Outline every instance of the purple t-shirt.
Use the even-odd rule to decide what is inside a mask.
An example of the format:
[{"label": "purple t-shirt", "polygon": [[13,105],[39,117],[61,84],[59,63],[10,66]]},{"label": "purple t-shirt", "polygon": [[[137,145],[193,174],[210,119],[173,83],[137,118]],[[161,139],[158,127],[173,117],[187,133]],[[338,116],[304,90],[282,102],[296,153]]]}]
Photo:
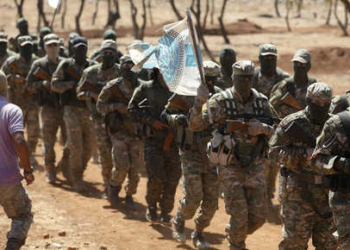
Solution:
[{"label": "purple t-shirt", "polygon": [[21,110],[17,105],[11,104],[2,96],[0,96],[0,186],[8,186],[17,184],[21,182],[22,178],[19,168],[18,156],[17,153],[16,146],[12,139],[11,134],[24,130],[23,125],[23,115]]}]

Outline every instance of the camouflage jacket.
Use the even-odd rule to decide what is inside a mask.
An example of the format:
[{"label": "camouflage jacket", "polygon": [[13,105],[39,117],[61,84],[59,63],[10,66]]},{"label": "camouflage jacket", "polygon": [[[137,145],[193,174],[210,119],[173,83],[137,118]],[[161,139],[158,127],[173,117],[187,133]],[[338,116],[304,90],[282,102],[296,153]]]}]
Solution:
[{"label": "camouflage jacket", "polygon": [[272,88],[278,83],[283,80],[290,77],[288,73],[284,71],[279,68],[276,68],[276,73],[275,75],[271,77],[267,77],[263,75],[262,75],[260,67],[256,67],[254,72],[253,89],[254,87],[257,91],[262,93],[269,98],[271,93]]},{"label": "camouflage jacket", "polygon": [[[209,100],[209,106],[213,121],[213,125],[223,134],[225,133],[225,126],[228,120],[235,120],[242,116],[273,118],[274,117],[269,104],[267,97],[253,89],[252,88],[250,99],[244,102],[238,92],[233,87],[212,96]],[[267,140],[272,134],[272,126],[269,126],[269,133],[267,136],[263,135],[250,135],[245,129],[232,132],[230,135],[235,142],[234,151],[236,156],[241,159],[241,165],[244,162],[254,162],[259,157],[263,155]],[[206,104],[201,108],[194,106],[191,110],[189,116],[189,129],[196,131],[201,131],[206,130],[212,126],[209,121],[208,108]],[[226,94],[230,90],[232,98],[228,98]],[[229,108],[235,106],[235,111]]]},{"label": "camouflage jacket", "polygon": [[4,56],[0,56],[0,68],[1,68],[3,64],[7,59],[8,58],[15,55],[16,53],[10,50],[7,50],[7,52]]},{"label": "camouflage jacket", "polygon": [[331,106],[330,107],[330,111],[332,114],[336,114],[347,109],[349,107],[350,101],[350,93],[348,90],[348,92],[342,95],[337,95],[332,98]]},{"label": "camouflage jacket", "polygon": [[280,82],[274,86],[271,92],[270,97],[270,102],[276,111],[279,117],[283,118],[290,114],[294,113],[298,111],[297,109],[286,104],[282,99],[288,92],[292,95],[297,102],[302,108],[306,108],[306,97],[307,87],[318,81],[314,78],[308,77],[308,83],[305,87],[301,88],[296,88],[295,85],[294,78],[290,77]]},{"label": "camouflage jacket", "polygon": [[[24,78],[26,78],[34,61],[38,58],[33,55],[32,59],[27,63],[19,54],[13,55],[15,56],[10,57],[6,60],[2,66],[2,70],[6,75],[8,80],[9,90],[9,100],[14,103],[22,107],[29,102],[34,103],[34,97],[28,93],[26,86],[26,82],[19,84],[13,81],[13,75],[19,75]],[[16,71],[17,67],[21,72]]]},{"label": "camouflage jacket", "polygon": [[[60,101],[60,105],[67,106],[86,107],[86,102],[84,101],[78,100],[77,95],[77,90],[79,79],[85,69],[95,64],[96,63],[88,59],[85,65],[80,65],[76,62],[74,58],[67,58],[69,59],[64,59],[60,62],[52,76],[51,87],[53,91],[61,94]],[[78,79],[77,79],[69,73],[70,70],[76,73]]]},{"label": "camouflage jacket", "polygon": [[136,130],[135,125],[129,113],[123,114],[117,111],[117,108],[124,107],[126,109],[135,89],[130,83],[125,82],[123,78],[119,76],[119,78],[109,81],[106,86],[104,86],[100,94],[96,105],[97,111],[103,114],[108,115],[106,121],[110,131],[113,134],[121,134],[134,137]]},{"label": "camouflage jacket", "polygon": [[51,78],[53,74],[57,68],[58,64],[64,59],[59,57],[57,63],[49,61],[48,57],[44,55],[44,57],[36,60],[32,65],[27,77],[27,87],[31,93],[34,93],[40,106],[49,106],[59,108],[59,95],[51,90],[51,88],[48,89],[47,87],[43,86],[43,82],[48,80],[35,76],[35,72],[39,69],[41,69]]}]

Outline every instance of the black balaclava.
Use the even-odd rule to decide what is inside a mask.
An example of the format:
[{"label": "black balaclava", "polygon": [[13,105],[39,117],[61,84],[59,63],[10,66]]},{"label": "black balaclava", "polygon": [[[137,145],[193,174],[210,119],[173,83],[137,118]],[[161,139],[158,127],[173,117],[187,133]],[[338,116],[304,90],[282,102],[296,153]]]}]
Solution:
[{"label": "black balaclava", "polygon": [[[116,51],[110,49],[106,49],[101,51],[102,62],[102,69],[107,69],[111,68],[115,64],[116,56]],[[109,52],[111,53],[108,53]]]},{"label": "black balaclava", "polygon": [[21,46],[19,48],[19,53],[21,56],[22,57],[28,62],[31,60],[33,52],[33,46],[30,44],[25,44],[27,45]]},{"label": "black balaclava", "polygon": [[232,66],[236,61],[236,55],[235,51],[231,48],[225,48],[221,49],[219,56],[221,68],[221,72],[223,76],[226,76],[231,77],[232,75]]},{"label": "black balaclava", "polygon": [[259,59],[261,70],[262,75],[269,77],[271,77],[275,75],[276,73],[277,61],[277,57],[272,55],[262,56],[260,54]]},{"label": "black balaclava", "polygon": [[2,56],[6,55],[7,51],[7,43],[5,42],[0,42],[0,56]]},{"label": "black balaclava", "polygon": [[73,56],[75,60],[78,64],[83,65],[86,63],[87,53],[87,47],[82,45],[83,46],[81,46],[74,48],[73,49]]},{"label": "black balaclava", "polygon": [[329,118],[328,111],[329,113],[330,103],[327,104],[323,106],[318,105],[312,102],[313,101],[309,98],[307,98],[306,101],[308,108],[308,112],[310,116],[311,122],[315,124],[321,125],[325,123],[325,121]]},{"label": "black balaclava", "polygon": [[121,75],[125,81],[130,82],[134,88],[135,86],[136,88],[137,80],[137,74],[130,69],[132,68],[124,67],[124,65],[129,63],[133,64],[133,62],[131,61],[126,61],[121,64],[120,72],[121,70]]},{"label": "black balaclava", "polygon": [[253,75],[235,75],[233,78],[234,86],[235,90],[239,93],[244,100],[246,100],[250,97],[252,85],[253,85]]},{"label": "black balaclava", "polygon": [[297,87],[298,86],[306,86],[308,82],[308,73],[311,68],[311,63],[309,62],[305,64],[301,64],[297,62],[293,62],[294,74],[294,79]]}]

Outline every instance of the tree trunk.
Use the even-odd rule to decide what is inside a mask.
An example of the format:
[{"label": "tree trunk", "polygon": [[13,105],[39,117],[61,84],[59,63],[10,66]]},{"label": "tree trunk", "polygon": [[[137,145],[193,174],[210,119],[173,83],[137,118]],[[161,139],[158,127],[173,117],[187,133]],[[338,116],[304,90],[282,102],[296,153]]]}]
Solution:
[{"label": "tree trunk", "polygon": [[148,2],[147,9],[148,7],[150,22],[151,26],[155,25],[154,24],[153,16],[152,9],[152,5],[151,0],[149,0]]},{"label": "tree trunk", "polygon": [[100,0],[96,0],[95,5],[94,14],[93,12],[92,21],[92,25],[95,25],[96,20],[99,9],[99,6]]},{"label": "tree trunk", "polygon": [[289,17],[290,11],[292,7],[292,5],[291,0],[286,0],[286,14],[285,19],[287,27],[288,32],[291,32],[292,31],[290,26]]},{"label": "tree trunk", "polygon": [[345,14],[345,18],[344,25],[341,21],[337,13],[338,5],[338,1],[340,0],[335,0],[334,11],[334,15],[337,21],[338,25],[341,29],[343,33],[344,36],[348,36],[349,35],[347,30],[348,24],[348,12],[347,7],[348,6],[344,5]]},{"label": "tree trunk", "polygon": [[15,4],[17,8],[17,13],[20,18],[24,17],[23,16],[23,5],[25,0],[20,0],[19,2],[16,0],[14,0]]},{"label": "tree trunk", "polygon": [[279,0],[275,0],[274,3],[274,5],[276,16],[280,18],[282,16],[280,14],[278,4],[279,6]]},{"label": "tree trunk", "polygon": [[169,2],[172,8],[174,13],[175,13],[176,16],[179,21],[183,19],[183,18],[180,14],[177,8],[176,7],[174,0],[169,0]]},{"label": "tree trunk", "polygon": [[[110,0],[107,1],[108,5],[108,18],[107,22],[105,26],[105,28],[110,27],[114,29],[116,25],[116,21],[120,18],[119,5],[119,1],[117,0],[113,0],[113,2]],[[113,7],[114,5],[114,9]]]},{"label": "tree trunk", "polygon": [[80,25],[80,19],[83,12],[84,7],[85,3],[85,0],[81,0],[81,2],[79,10],[75,18],[76,28],[76,32],[80,35],[82,35],[82,33]]},{"label": "tree trunk", "polygon": [[215,0],[212,0],[211,7],[210,19],[211,17],[210,22],[211,23],[209,24],[214,25],[214,20],[215,6]]},{"label": "tree trunk", "polygon": [[226,7],[227,1],[229,0],[224,0],[223,3],[221,10],[221,13],[219,17],[218,16],[218,20],[220,25],[222,35],[226,44],[230,44],[230,41],[227,35],[227,32],[225,28],[223,20]]},{"label": "tree trunk", "polygon": [[333,0],[329,0],[329,5],[327,17],[326,22],[325,24],[328,25],[330,24],[331,16],[332,14]]},{"label": "tree trunk", "polygon": [[[39,16],[38,18],[42,20],[44,24],[44,26],[49,26],[49,22],[47,21],[46,16],[44,10],[44,4],[43,0],[38,0],[37,5]],[[38,32],[40,29],[40,27],[38,27]]]},{"label": "tree trunk", "polygon": [[63,4],[64,8],[63,6],[63,11],[61,17],[61,28],[64,29],[65,27],[65,19],[67,11],[67,0],[62,0],[62,3],[61,8]]},{"label": "tree trunk", "polygon": [[204,17],[202,27],[203,31],[204,30],[206,29],[208,14],[209,15],[210,6],[210,2],[209,1],[211,0],[206,0],[206,8]]},{"label": "tree trunk", "polygon": [[298,0],[297,9],[298,14],[297,14],[296,18],[301,18],[301,12],[303,5],[303,0]]},{"label": "tree trunk", "polygon": [[139,39],[142,40],[143,40],[145,34],[145,30],[147,23],[147,13],[146,0],[142,0],[142,5],[143,9],[142,20],[143,20],[142,23]]}]

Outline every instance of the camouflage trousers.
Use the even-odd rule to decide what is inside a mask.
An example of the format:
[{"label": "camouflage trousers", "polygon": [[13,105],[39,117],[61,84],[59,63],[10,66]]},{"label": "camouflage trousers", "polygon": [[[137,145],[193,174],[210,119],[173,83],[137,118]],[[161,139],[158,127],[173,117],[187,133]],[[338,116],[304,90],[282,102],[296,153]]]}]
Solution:
[{"label": "camouflage trousers", "polygon": [[112,174],[113,165],[112,154],[112,142],[110,137],[106,129],[106,127],[105,123],[102,118],[101,120],[93,120],[93,124],[95,135],[95,141],[96,139],[99,155],[99,165],[102,173],[102,177],[105,185],[107,187],[110,181]]},{"label": "camouflage trousers", "polygon": [[[54,149],[55,144],[57,139],[56,135],[59,128],[64,129],[63,112],[63,108],[56,108],[48,106],[43,106],[41,109],[40,114],[42,122],[42,126],[41,128],[43,143],[43,153],[44,163],[46,170],[54,168],[55,166],[56,157]],[[65,144],[63,155],[61,160],[61,164],[65,165],[69,165],[69,149]]]},{"label": "camouflage trousers", "polygon": [[[209,226],[212,219],[218,208],[218,186],[219,188],[218,178],[215,166],[209,164],[209,162],[205,155],[201,155],[197,153],[186,153],[181,156],[182,180],[182,188],[185,196],[180,200],[178,209],[173,222],[178,225],[182,221],[192,219],[199,207],[199,210],[195,218],[196,230],[202,231]],[[187,154],[192,154],[187,158]]]},{"label": "camouflage trousers", "polygon": [[165,152],[163,150],[163,143],[152,143],[145,141],[144,151],[146,164],[146,168],[148,177],[147,186],[146,200],[149,207],[157,207],[158,202],[162,212],[163,213],[170,213],[173,209],[176,190],[179,180],[181,176],[181,171],[178,150],[175,146],[170,147],[170,150]]},{"label": "camouflage trousers", "polygon": [[245,242],[247,235],[252,234],[265,223],[266,211],[265,201],[266,197],[266,185],[264,173],[264,163],[263,159],[259,158],[251,165],[244,168],[236,165],[220,166],[218,168],[219,181],[223,184],[224,190],[224,195],[225,209],[227,214],[230,215],[230,221],[226,228],[226,235],[231,249],[245,249]]},{"label": "camouflage trousers", "polygon": [[281,205],[281,215],[283,224],[282,237],[279,247],[280,250],[292,250],[307,249],[309,239],[312,238],[312,242],[316,250],[329,249],[333,250],[337,249],[337,243],[335,238],[333,235],[335,229],[332,217],[332,213],[328,203],[327,191],[321,187],[315,185],[302,182],[294,177],[288,176],[284,198]]},{"label": "camouflage trousers", "polygon": [[33,154],[36,152],[36,148],[40,134],[39,117],[39,107],[37,106],[32,106],[30,107],[26,107],[22,108],[23,112],[24,119],[24,123],[26,128],[27,138],[27,142],[30,153]]},{"label": "camouflage trousers", "polygon": [[346,194],[338,192],[334,193],[335,192],[330,192],[329,196],[330,204],[331,207],[333,212],[333,216],[335,227],[337,228],[337,232],[339,236],[338,241],[339,246],[338,250],[349,250],[350,248],[350,194]]},{"label": "camouflage trousers", "polygon": [[132,195],[136,194],[139,180],[139,175],[138,171],[140,155],[139,139],[125,135],[121,134],[121,135],[111,135],[113,147],[112,152],[114,165],[111,179],[110,184],[116,187],[118,186],[120,187],[128,176],[128,181],[125,189],[126,195],[132,196]]},{"label": "camouflage trousers", "polygon": [[24,243],[31,225],[33,221],[33,215],[31,212],[32,205],[27,193],[25,189],[21,183],[9,186],[0,186],[0,204],[3,208],[6,214],[12,221],[11,228],[7,235],[7,238],[18,239]]},{"label": "camouflage trousers", "polygon": [[89,117],[90,113],[87,109],[78,107],[70,106],[64,106],[64,120],[67,130],[67,145],[69,149],[69,163],[71,175],[73,180],[81,180],[83,176],[83,173],[91,156],[92,147],[94,142],[94,136],[93,132],[92,123]]},{"label": "camouflage trousers", "polygon": [[276,183],[277,177],[279,170],[279,164],[276,163],[278,162],[269,159],[265,159],[266,163],[265,164],[265,176],[266,180],[267,196],[268,200],[270,200],[274,198],[274,194],[276,190]]}]

